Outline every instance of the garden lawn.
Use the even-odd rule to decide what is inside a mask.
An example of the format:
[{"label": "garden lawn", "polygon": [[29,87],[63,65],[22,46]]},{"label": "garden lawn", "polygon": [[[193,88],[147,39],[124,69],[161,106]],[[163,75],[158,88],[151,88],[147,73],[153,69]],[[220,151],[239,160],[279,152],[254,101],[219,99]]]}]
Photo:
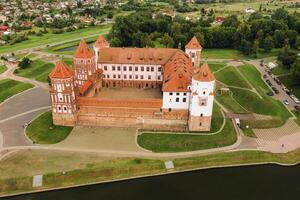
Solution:
[{"label": "garden lawn", "polygon": [[204,49],[201,54],[202,59],[203,58],[214,59],[239,59],[244,58],[244,56],[240,51],[233,49]]},{"label": "garden lawn", "polygon": [[220,95],[216,96],[217,101],[222,104],[225,108],[232,112],[237,113],[248,113],[248,111],[246,110],[240,105],[239,104],[230,94],[222,94],[224,95]]},{"label": "garden lawn", "polygon": [[261,76],[260,72],[253,66],[249,64],[248,64],[241,66],[238,68],[247,79],[252,85],[255,89],[259,90],[264,94],[271,91],[270,89],[265,83],[262,79]]},{"label": "garden lawn", "polygon": [[81,38],[85,38],[94,37],[97,35],[103,34],[107,34],[110,30],[112,25],[106,25],[102,26],[95,26],[77,30],[76,31],[68,32],[60,34],[47,33],[42,36],[29,36],[29,40],[24,41],[13,45],[9,45],[9,44],[5,45],[0,49],[0,53],[4,53],[11,52],[28,48],[31,48],[43,45],[47,45],[55,43],[59,43],[63,41],[73,40],[77,40]]},{"label": "garden lawn", "polygon": [[291,92],[300,99],[300,84],[299,80],[292,75],[287,75],[285,76],[280,76],[278,77],[283,84],[289,89],[293,91]]},{"label": "garden lawn", "polygon": [[154,152],[175,152],[192,151],[197,150],[214,148],[226,146],[231,145],[235,142],[237,138],[231,121],[227,118],[225,128],[219,133],[214,135],[192,135],[168,134],[144,133],[138,136],[137,140],[139,145],[144,148],[150,150]]},{"label": "garden lawn", "polygon": [[226,66],[226,64],[224,63],[208,63],[209,67],[212,72],[216,72],[218,70]]},{"label": "garden lawn", "polygon": [[2,79],[4,80],[0,80],[0,103],[7,99],[8,98],[19,93],[31,88],[33,88],[33,85],[28,83],[25,83],[9,79]]},{"label": "garden lawn", "polygon": [[5,66],[0,66],[0,74],[4,73],[7,69],[7,67]]},{"label": "garden lawn", "polygon": [[217,80],[222,81],[220,82],[227,84],[225,85],[239,87],[251,89],[251,87],[246,81],[239,73],[235,67],[230,66],[221,70],[214,74]]},{"label": "garden lawn", "polygon": [[48,76],[54,67],[54,64],[52,63],[45,63],[44,61],[40,60],[34,60],[27,68],[23,69],[19,68],[15,70],[14,74],[20,76],[25,77],[43,82],[48,82]]},{"label": "garden lawn", "polygon": [[52,115],[51,111],[49,111],[36,118],[26,129],[26,133],[29,138],[35,143],[44,144],[52,144],[57,143],[65,139],[69,134],[72,131],[73,127],[61,126],[59,126],[53,125]]}]

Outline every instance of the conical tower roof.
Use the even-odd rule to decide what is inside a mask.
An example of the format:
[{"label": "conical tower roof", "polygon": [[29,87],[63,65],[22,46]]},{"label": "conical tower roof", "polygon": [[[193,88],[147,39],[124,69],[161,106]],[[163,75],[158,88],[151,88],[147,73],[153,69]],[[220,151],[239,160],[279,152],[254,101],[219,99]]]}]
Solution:
[{"label": "conical tower roof", "polygon": [[207,63],[206,63],[204,64],[200,67],[201,68],[195,70],[195,72],[193,76],[193,80],[194,79],[198,81],[205,82],[209,82],[215,80],[215,78],[209,67]]},{"label": "conical tower roof", "polygon": [[96,48],[108,48],[109,46],[109,44],[105,39],[103,35],[100,35],[94,45]]},{"label": "conical tower roof", "polygon": [[51,73],[49,75],[50,78],[54,78],[63,79],[70,78],[74,76],[74,72],[73,71],[67,64],[62,61],[58,61],[55,66]]},{"label": "conical tower roof", "polygon": [[190,41],[185,47],[185,48],[190,49],[202,49],[202,47],[196,37],[194,36]]},{"label": "conical tower roof", "polygon": [[81,40],[79,45],[75,53],[74,57],[77,58],[92,58],[94,56],[94,52],[92,51],[84,40]]}]

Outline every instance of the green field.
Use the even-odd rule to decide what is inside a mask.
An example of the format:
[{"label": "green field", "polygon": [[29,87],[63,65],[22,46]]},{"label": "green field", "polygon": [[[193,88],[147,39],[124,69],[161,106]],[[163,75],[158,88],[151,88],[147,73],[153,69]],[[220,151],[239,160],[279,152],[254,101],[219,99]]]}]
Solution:
[{"label": "green field", "polygon": [[29,84],[30,83],[25,83],[9,79],[2,79],[4,80],[0,80],[0,103],[7,99],[8,98],[19,93],[31,88],[33,88],[33,85]]},{"label": "green field", "polygon": [[240,59],[244,57],[243,55],[240,51],[233,49],[206,49],[204,48],[201,54],[202,59],[203,58],[214,59]]},{"label": "green field", "polygon": [[192,151],[197,150],[214,148],[226,146],[233,144],[237,138],[231,121],[227,118],[224,129],[219,133],[212,135],[194,135],[174,134],[144,133],[138,136],[138,144],[142,147],[146,149],[150,150],[154,152],[175,152]]},{"label": "green field", "polygon": [[52,144],[57,143],[65,139],[69,134],[72,131],[73,127],[59,126],[53,125],[52,115],[51,111],[50,111],[43,114],[33,121],[26,129],[26,133],[29,138],[35,143],[44,144]]},{"label": "green field", "polygon": [[98,35],[102,34],[106,34],[110,31],[111,27],[111,25],[106,25],[104,26],[95,26],[77,30],[72,32],[68,32],[61,34],[57,34],[49,33],[45,34],[42,36],[29,36],[29,40],[19,43],[12,45],[7,44],[1,47],[0,52],[1,53],[13,52],[13,51],[36,47],[38,46],[51,44],[56,43],[60,43],[64,41],[66,42],[70,40],[79,40],[82,38],[95,37]]},{"label": "green field", "polygon": [[291,73],[289,69],[286,68],[280,63],[279,62],[278,66],[272,69],[271,70],[273,74],[278,76],[279,75],[287,75]]},{"label": "green field", "polygon": [[7,67],[5,66],[0,66],[0,74],[4,73],[7,69]]},{"label": "green field", "polygon": [[217,80],[222,81],[220,82],[227,84],[225,85],[239,87],[251,89],[251,87],[246,81],[239,73],[236,68],[236,67],[229,66],[219,71],[214,74]]},{"label": "green field", "polygon": [[34,60],[30,65],[30,66],[24,69],[19,68],[15,70],[14,74],[20,76],[37,80],[43,82],[48,82],[48,76],[55,65],[52,63],[45,63],[44,61],[40,60]]},{"label": "green field", "polygon": [[224,63],[218,63],[212,62],[208,62],[209,67],[212,72],[216,72],[216,71],[221,69],[222,68],[226,66],[226,64]]},{"label": "green field", "polygon": [[231,94],[224,94],[222,95],[217,95],[216,97],[217,101],[221,103],[225,108],[232,112],[237,113],[250,113],[245,109],[233,98]]}]

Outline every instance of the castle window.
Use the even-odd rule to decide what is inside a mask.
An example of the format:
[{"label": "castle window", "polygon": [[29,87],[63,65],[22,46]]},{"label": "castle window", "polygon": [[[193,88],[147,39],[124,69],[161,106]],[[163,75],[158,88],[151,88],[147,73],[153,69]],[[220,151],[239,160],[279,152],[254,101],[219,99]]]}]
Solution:
[{"label": "castle window", "polygon": [[141,70],[142,71],[144,71],[144,67],[142,65]]},{"label": "castle window", "polygon": [[135,71],[138,71],[138,67],[135,67]]},{"label": "castle window", "polygon": [[135,79],[138,79],[138,75],[135,75]]},{"label": "castle window", "polygon": [[161,72],[161,67],[158,67],[158,72]]},{"label": "castle window", "polygon": [[183,102],[186,102],[186,98],[183,98]]},{"label": "castle window", "polygon": [[202,114],[201,112],[200,117],[203,117],[203,113]]},{"label": "castle window", "polygon": [[119,80],[121,77],[120,73],[118,76]]},{"label": "castle window", "polygon": [[192,53],[192,58],[196,57],[195,56],[195,53]]},{"label": "castle window", "polygon": [[181,94],[180,93],[176,93],[177,96]]},{"label": "castle window", "polygon": [[202,122],[201,123],[200,121],[199,126],[202,126]]},{"label": "castle window", "polygon": [[128,78],[126,77],[128,76],[124,75],[124,79]]},{"label": "castle window", "polygon": [[121,70],[120,66],[118,66],[117,69],[119,72]]},{"label": "castle window", "polygon": [[129,75],[129,79],[132,79],[132,75]]},{"label": "castle window", "polygon": [[148,75],[148,80],[151,80],[151,75]]},{"label": "castle window", "polygon": [[151,67],[151,71],[153,72],[154,71],[154,67]]},{"label": "castle window", "polygon": [[204,95],[207,93],[204,91],[203,94]]},{"label": "castle window", "polygon": [[149,72],[150,71],[150,67],[147,67],[147,71]]},{"label": "castle window", "polygon": [[61,111],[61,107],[59,106],[58,105],[58,110]]},{"label": "castle window", "polygon": [[176,102],[179,102],[179,98],[176,98]]},{"label": "castle window", "polygon": [[115,66],[112,66],[112,71],[115,71]]},{"label": "castle window", "polygon": [[129,67],[129,71],[132,71],[132,67]]},{"label": "castle window", "polygon": [[140,77],[140,79],[143,79],[144,78],[142,74]]},{"label": "castle window", "polygon": [[110,77],[107,73],[107,78],[111,78]]},{"label": "castle window", "polygon": [[127,70],[126,66],[124,66],[123,69],[125,72]]},{"label": "castle window", "polygon": [[66,109],[68,108],[64,107],[64,111],[68,110]]},{"label": "castle window", "polygon": [[158,80],[160,80],[160,78],[162,77],[158,76]]},{"label": "castle window", "polygon": [[114,73],[113,78],[116,78],[116,75]]},{"label": "castle window", "polygon": [[183,93],[184,96],[188,95],[186,94],[188,93]]},{"label": "castle window", "polygon": [[169,95],[173,95],[172,91],[171,93],[170,91]]},{"label": "castle window", "polygon": [[170,112],[173,110],[170,108],[167,110]]},{"label": "castle window", "polygon": [[107,70],[107,66],[104,66],[104,70]]}]

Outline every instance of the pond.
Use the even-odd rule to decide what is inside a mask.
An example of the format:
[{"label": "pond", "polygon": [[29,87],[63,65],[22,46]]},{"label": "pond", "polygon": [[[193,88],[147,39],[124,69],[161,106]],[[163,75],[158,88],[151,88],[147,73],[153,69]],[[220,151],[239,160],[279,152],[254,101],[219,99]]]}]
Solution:
[{"label": "pond", "polygon": [[167,200],[178,199],[191,200],[195,199],[200,200],[217,200],[224,199],[233,200],[237,199],[242,200],[258,200],[262,199],[273,200],[283,200],[300,199],[300,165],[292,167],[285,167],[274,165],[261,165],[259,166],[236,167],[200,170],[196,171],[152,177],[102,184],[74,188],[11,197],[4,199],[17,200],[81,200],[85,199],[90,200],[139,200],[158,200],[162,199]]}]

